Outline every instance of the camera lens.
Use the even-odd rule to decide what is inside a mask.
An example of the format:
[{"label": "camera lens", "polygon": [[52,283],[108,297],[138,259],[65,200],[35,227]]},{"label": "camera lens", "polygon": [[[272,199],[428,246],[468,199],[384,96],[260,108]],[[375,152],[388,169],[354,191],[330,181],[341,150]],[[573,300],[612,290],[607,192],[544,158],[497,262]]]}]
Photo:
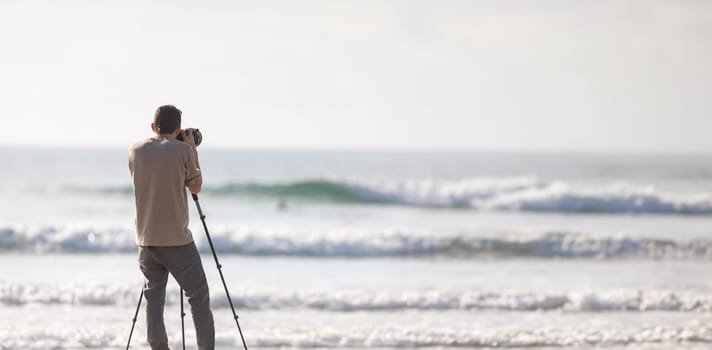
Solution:
[{"label": "camera lens", "polygon": [[201,144],[202,140],[202,135],[198,128],[194,129],[192,129],[193,136],[195,145],[198,146]]}]

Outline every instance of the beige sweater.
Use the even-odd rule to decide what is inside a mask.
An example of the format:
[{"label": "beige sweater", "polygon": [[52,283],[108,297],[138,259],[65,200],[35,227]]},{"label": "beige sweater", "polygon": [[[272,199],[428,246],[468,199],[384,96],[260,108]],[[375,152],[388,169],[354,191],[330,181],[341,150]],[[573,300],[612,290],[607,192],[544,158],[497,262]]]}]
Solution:
[{"label": "beige sweater", "polygon": [[192,234],[188,227],[189,219],[186,186],[200,185],[202,181],[196,150],[191,146],[181,141],[165,138],[155,138],[139,141],[130,147],[128,152],[129,168],[132,177],[136,206],[136,243],[140,246],[177,246],[187,244],[193,241]]}]

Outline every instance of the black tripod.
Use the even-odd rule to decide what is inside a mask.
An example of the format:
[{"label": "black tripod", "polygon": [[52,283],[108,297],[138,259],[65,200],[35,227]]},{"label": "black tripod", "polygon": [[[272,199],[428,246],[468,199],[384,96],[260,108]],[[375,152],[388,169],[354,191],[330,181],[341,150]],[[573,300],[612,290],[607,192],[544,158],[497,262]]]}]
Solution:
[{"label": "black tripod", "polygon": [[[229,303],[244,349],[244,350],[248,350],[240,325],[238,320],[238,316],[236,312],[222,272],[222,266],[219,262],[205,219],[206,217],[203,213],[199,202],[197,194],[192,194],[192,197],[196,205],[213,256]],[[126,349],[129,350],[132,334],[134,329],[144,292],[143,288],[142,288],[134,316],[132,320],[132,324],[128,340]],[[181,325],[183,349],[185,349],[185,343],[184,320],[185,315],[183,307],[183,289],[180,290],[181,298]]]}]

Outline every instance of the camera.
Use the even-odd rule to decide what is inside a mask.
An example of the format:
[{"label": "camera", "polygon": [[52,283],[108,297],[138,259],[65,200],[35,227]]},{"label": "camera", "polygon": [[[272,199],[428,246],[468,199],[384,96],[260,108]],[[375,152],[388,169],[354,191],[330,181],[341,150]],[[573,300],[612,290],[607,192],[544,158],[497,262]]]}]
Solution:
[{"label": "camera", "polygon": [[[192,133],[195,145],[198,146],[201,144],[202,140],[202,135],[198,128],[187,128],[182,131],[186,132],[190,131]],[[177,135],[177,139],[181,141],[184,141],[182,136],[182,132]]]}]

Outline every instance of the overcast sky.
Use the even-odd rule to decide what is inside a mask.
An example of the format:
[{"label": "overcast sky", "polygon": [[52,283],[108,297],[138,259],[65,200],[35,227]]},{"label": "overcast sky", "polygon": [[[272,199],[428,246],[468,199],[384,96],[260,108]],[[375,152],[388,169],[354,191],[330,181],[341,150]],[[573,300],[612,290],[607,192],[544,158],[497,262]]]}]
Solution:
[{"label": "overcast sky", "polygon": [[126,146],[137,139],[149,136],[153,110],[160,104],[174,104],[184,111],[184,126],[202,128],[206,145],[224,147],[375,148],[459,149],[535,151],[712,151],[712,1],[613,0],[449,1],[264,1],[59,1],[3,0],[0,4],[0,90],[1,144],[95,146]]}]

